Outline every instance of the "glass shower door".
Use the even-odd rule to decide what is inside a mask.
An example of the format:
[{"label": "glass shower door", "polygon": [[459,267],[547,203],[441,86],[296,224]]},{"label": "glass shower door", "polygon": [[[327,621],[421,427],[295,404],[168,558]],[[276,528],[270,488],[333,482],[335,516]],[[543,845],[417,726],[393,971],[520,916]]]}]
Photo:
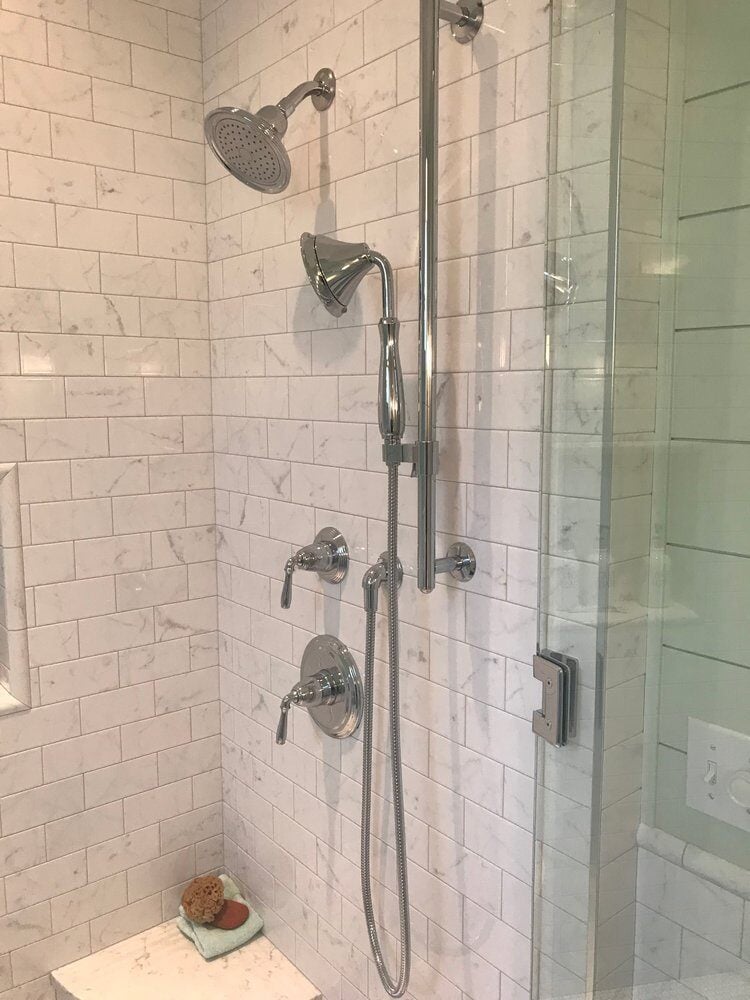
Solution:
[{"label": "glass shower door", "polygon": [[578,723],[574,737],[561,749],[539,741],[535,895],[535,996],[670,1000],[745,1000],[750,994],[750,551],[750,5],[741,0],[707,3],[696,0],[556,0],[552,46],[546,405],[542,527],[540,645],[579,660]]}]

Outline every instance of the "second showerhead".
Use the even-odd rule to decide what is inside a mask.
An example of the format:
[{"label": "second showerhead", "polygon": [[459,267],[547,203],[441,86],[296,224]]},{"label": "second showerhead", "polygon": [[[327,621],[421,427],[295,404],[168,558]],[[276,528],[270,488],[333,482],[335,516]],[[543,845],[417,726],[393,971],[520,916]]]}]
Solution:
[{"label": "second showerhead", "polygon": [[205,118],[204,129],[208,144],[221,163],[239,180],[251,188],[266,193],[278,193],[288,186],[291,174],[291,164],[282,140],[288,126],[288,119],[302,100],[309,96],[315,108],[321,112],[329,108],[335,97],[336,81],[332,70],[325,68],[319,71],[312,80],[299,85],[277,104],[263,107],[256,113],[233,107],[220,107],[210,112]]}]

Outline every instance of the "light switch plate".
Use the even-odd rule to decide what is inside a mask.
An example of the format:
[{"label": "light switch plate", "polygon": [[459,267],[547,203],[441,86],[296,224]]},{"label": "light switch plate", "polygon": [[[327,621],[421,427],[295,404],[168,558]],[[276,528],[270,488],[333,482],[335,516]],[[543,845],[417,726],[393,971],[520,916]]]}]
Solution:
[{"label": "light switch plate", "polygon": [[687,806],[742,829],[750,831],[750,736],[730,730],[693,718],[688,718]]}]

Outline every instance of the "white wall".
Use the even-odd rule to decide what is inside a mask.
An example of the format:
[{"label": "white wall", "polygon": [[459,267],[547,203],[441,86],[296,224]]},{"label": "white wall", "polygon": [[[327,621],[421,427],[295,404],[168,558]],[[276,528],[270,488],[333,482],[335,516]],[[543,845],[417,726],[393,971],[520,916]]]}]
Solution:
[{"label": "white wall", "polygon": [[125,0],[4,0],[0,14],[0,48],[4,85],[0,121],[0,463],[19,463],[33,709],[0,719],[0,995],[10,1000],[51,998],[47,971],[174,914],[181,884],[222,859],[211,439],[198,2],[175,0],[148,4]]},{"label": "white wall", "polygon": [[[267,921],[267,931],[330,999],[383,996],[370,957],[361,906],[358,863],[361,751],[359,737],[340,745],[320,738],[302,710],[293,712],[287,746],[272,743],[280,698],[295,681],[303,648],[314,633],[333,632],[350,646],[361,663],[364,629],[360,580],[365,567],[385,548],[385,482],[376,423],[378,284],[368,280],[347,315],[337,322],[321,309],[306,283],[297,243],[304,229],[372,242],[396,267],[410,423],[415,422],[417,203],[417,3],[322,0],[237,5],[230,0],[204,12],[205,106],[233,103],[256,108],[279,97],[325,64],[338,73],[338,93],[333,108],[322,117],[306,104],[294,115],[286,138],[293,164],[292,184],[282,196],[259,196],[232,179],[209,157],[207,199],[216,466],[227,867],[245,882]],[[441,83],[439,426],[442,448],[438,511],[441,545],[466,536],[477,551],[480,573],[467,588],[440,583],[432,597],[418,596],[414,579],[415,483],[402,477],[401,542],[407,576],[401,594],[403,682],[402,706],[414,948],[411,996],[488,1000],[528,996],[534,745],[528,723],[536,687],[529,664],[536,638],[536,567],[545,205],[548,10],[540,0],[497,0],[486,7],[485,25],[474,47],[458,47],[443,29]],[[346,583],[331,589],[299,573],[291,611],[279,609],[280,580],[287,555],[329,523],[343,530],[353,560]],[[375,854],[378,906],[391,932],[396,926],[389,809],[377,798]],[[380,663],[376,713],[377,746],[385,747],[384,665]],[[384,755],[377,753],[378,790],[385,789]]]}]

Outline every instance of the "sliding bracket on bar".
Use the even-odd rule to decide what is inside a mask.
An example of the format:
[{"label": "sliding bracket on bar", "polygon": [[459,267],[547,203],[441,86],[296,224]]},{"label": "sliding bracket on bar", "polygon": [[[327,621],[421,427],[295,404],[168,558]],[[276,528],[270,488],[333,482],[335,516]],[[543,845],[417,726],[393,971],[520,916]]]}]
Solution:
[{"label": "sliding bracket on bar", "polygon": [[449,0],[440,0],[439,11],[439,17],[451,23],[451,31],[455,40],[461,44],[467,44],[476,36],[482,24],[484,15],[484,5],[482,0],[460,0],[457,4]]},{"label": "sliding bracket on bar", "polygon": [[439,447],[439,443],[435,440],[422,442],[418,441],[406,443],[383,443],[383,458],[386,465],[399,464],[403,463],[411,465],[411,478],[427,475],[433,476],[437,474]]}]

